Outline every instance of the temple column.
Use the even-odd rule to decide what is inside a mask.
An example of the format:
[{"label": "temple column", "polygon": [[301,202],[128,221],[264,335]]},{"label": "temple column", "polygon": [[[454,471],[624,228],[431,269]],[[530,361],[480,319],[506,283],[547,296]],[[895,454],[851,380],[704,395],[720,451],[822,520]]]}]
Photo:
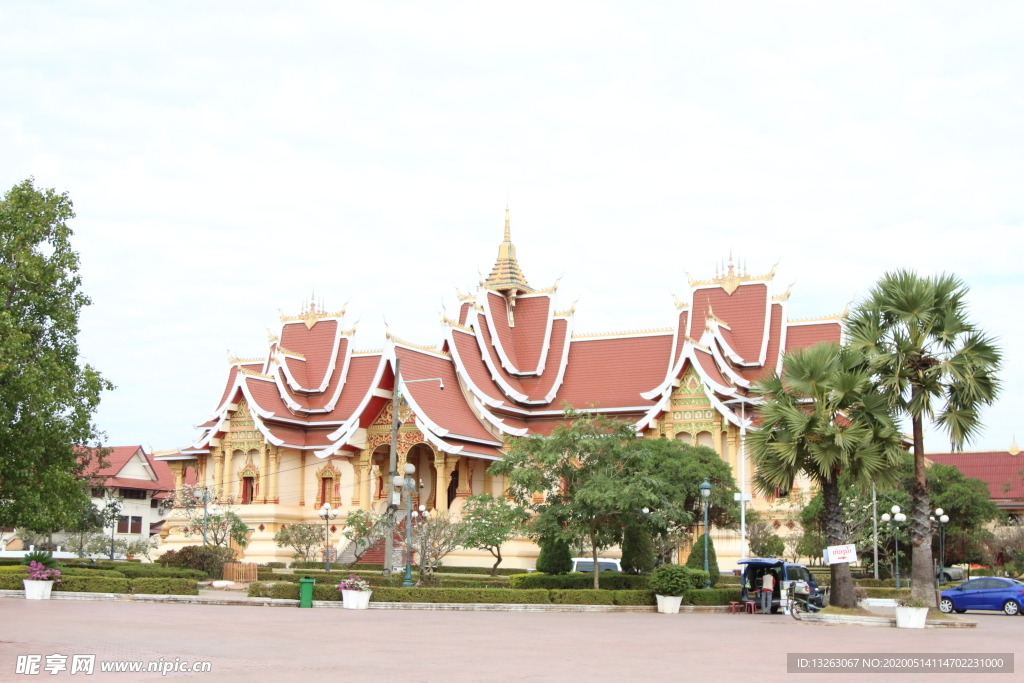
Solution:
[{"label": "temple column", "polygon": [[361,510],[370,511],[372,506],[372,494],[371,490],[372,476],[372,451],[365,450],[360,453],[359,460],[361,467],[362,478],[360,480],[360,494],[359,499]]},{"label": "temple column", "polygon": [[456,494],[457,497],[467,497],[472,495],[472,469],[470,465],[470,459],[466,457],[458,457],[458,463],[459,479]]},{"label": "temple column", "polygon": [[270,456],[270,462],[269,483],[270,487],[269,496],[269,502],[279,504],[278,489],[278,475],[280,467],[280,454],[276,447],[271,445],[269,446]]},{"label": "temple column", "polygon": [[442,452],[434,452],[434,464],[436,472],[435,485],[435,509],[444,512],[448,511],[447,491],[449,482],[450,472],[448,465],[448,456]]},{"label": "temple column", "polygon": [[269,489],[268,452],[267,445],[265,442],[260,449],[259,493],[258,500],[262,503],[267,503],[269,498]]},{"label": "temple column", "polygon": [[184,486],[184,463],[181,461],[172,461],[168,463],[174,477],[175,495],[176,502],[183,494],[182,490]]},{"label": "temple column", "polygon": [[362,454],[361,452],[349,460],[352,467],[353,473],[352,493],[349,506],[361,508],[360,498],[363,486],[362,485],[363,469]]},{"label": "temple column", "polygon": [[224,460],[225,454],[225,450],[222,446],[220,450],[214,453],[214,480],[213,484],[214,490],[214,496],[217,500],[221,497],[223,486],[225,464]]},{"label": "temple column", "polygon": [[300,451],[300,478],[299,493],[299,505],[304,507],[305,503],[306,468],[306,451]]}]

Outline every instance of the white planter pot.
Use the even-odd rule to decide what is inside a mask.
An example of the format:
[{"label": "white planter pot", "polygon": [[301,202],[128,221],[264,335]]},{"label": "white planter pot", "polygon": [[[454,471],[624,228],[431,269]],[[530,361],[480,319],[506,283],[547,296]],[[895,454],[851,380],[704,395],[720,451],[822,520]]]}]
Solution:
[{"label": "white planter pot", "polygon": [[371,597],[372,591],[360,591],[342,590],[343,608],[348,609],[368,609],[368,605]]},{"label": "white planter pot", "polygon": [[656,595],[657,603],[657,610],[659,613],[670,614],[678,614],[683,596],[670,596]]},{"label": "white planter pot", "polygon": [[26,599],[45,600],[50,600],[52,588],[54,581],[23,580]]},{"label": "white planter pot", "polygon": [[928,608],[904,607],[897,606],[895,610],[896,614],[896,624],[897,628],[917,628],[921,629],[925,628],[926,623]]}]

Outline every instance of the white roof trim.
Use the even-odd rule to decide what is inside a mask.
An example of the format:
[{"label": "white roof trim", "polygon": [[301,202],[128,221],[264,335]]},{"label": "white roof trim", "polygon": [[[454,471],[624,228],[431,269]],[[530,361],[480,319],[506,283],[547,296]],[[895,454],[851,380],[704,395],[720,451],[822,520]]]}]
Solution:
[{"label": "white roof trim", "polygon": [[456,344],[453,335],[455,331],[474,337],[475,340],[476,335],[472,333],[450,327],[446,327],[446,333],[453,362],[454,361],[457,373],[475,398],[486,405],[495,407],[505,405],[504,402],[493,398],[485,394],[473,381],[461,358]]},{"label": "white roof trim", "polygon": [[529,432],[528,428],[513,428],[505,425],[503,420],[492,414],[482,402],[474,396],[473,398],[475,407],[482,417],[504,433],[514,436],[524,436]]}]

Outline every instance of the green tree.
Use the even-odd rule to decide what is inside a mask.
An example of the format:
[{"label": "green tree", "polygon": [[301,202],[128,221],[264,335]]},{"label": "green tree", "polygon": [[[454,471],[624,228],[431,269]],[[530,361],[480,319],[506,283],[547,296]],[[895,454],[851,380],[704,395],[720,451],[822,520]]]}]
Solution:
[{"label": "green tree", "polygon": [[325,531],[322,525],[305,523],[287,525],[280,529],[274,536],[274,540],[279,547],[291,547],[294,551],[294,559],[307,561],[315,558],[317,548],[323,546],[325,538]]},{"label": "green tree", "polygon": [[644,525],[632,524],[626,527],[623,534],[621,563],[623,572],[634,574],[647,574],[654,570],[656,559],[654,546],[650,529]]},{"label": "green tree", "polygon": [[563,537],[556,535],[542,536],[536,540],[540,548],[536,564],[536,571],[547,574],[564,574],[572,571],[572,557],[569,544]]},{"label": "green tree", "polygon": [[117,524],[119,520],[122,507],[122,499],[109,497],[105,499],[104,505],[99,511],[104,527],[110,527],[109,550],[109,559],[114,560],[117,549],[115,542],[115,533]]},{"label": "green tree", "polygon": [[912,429],[915,464],[910,532],[913,551],[913,596],[934,608],[936,597],[931,587],[932,532],[929,517],[932,510],[926,473],[924,445],[924,420],[930,419],[949,436],[953,449],[958,450],[981,430],[980,409],[994,401],[999,391],[998,373],[1002,356],[994,341],[969,320],[966,299],[968,288],[959,278],[948,274],[926,277],[911,271],[901,270],[885,274],[870,292],[867,299],[856,307],[848,322],[850,344],[868,357],[872,371],[895,409],[910,419]]},{"label": "green tree", "polygon": [[71,525],[90,498],[78,479],[90,467],[101,461],[105,451],[99,447],[102,435],[93,421],[102,391],[114,388],[94,368],[80,361],[77,341],[80,311],[91,302],[80,290],[79,257],[70,244],[72,232],[67,223],[74,215],[69,195],[35,187],[31,178],[13,187],[0,201],[0,407],[0,527],[21,526],[52,530]]},{"label": "green tree", "polygon": [[[529,531],[534,537],[561,536],[568,541],[584,540],[590,548],[595,565],[594,588],[600,587],[599,551],[620,542],[623,529],[631,523],[677,524],[692,517],[684,507],[685,499],[670,492],[664,478],[650,471],[644,462],[649,450],[638,446],[636,432],[631,424],[602,416],[578,413],[570,408],[564,414],[566,424],[559,424],[548,437],[534,435],[515,440],[507,457],[491,466],[490,473],[506,477],[509,493],[518,504],[535,515]],[[649,508],[651,520],[644,520],[643,508]],[[541,501],[534,501],[535,492],[545,493]]]},{"label": "green tree", "polygon": [[[785,354],[782,375],[775,373],[757,383],[752,393],[765,399],[757,411],[762,426],[748,436],[755,472],[755,489],[768,496],[790,491],[797,476],[803,474],[819,486],[822,492],[826,519],[825,536],[830,546],[848,543],[848,531],[841,498],[840,476],[845,474],[851,483],[865,488],[872,482],[887,483],[897,478],[901,452],[901,439],[890,414],[886,397],[876,389],[861,356],[852,350],[828,342]],[[849,564],[831,564],[831,602],[838,607],[851,608],[857,606]]]},{"label": "green tree", "polygon": [[714,546],[713,539],[710,539],[707,534],[702,533],[694,544],[687,560],[685,566],[692,569],[704,570],[704,544],[708,542],[708,563],[709,579],[712,586],[716,585],[720,577],[720,571],[717,562],[717,558]]},{"label": "green tree", "polygon": [[489,494],[480,494],[468,498],[462,510],[463,534],[463,547],[487,550],[495,559],[491,573],[494,577],[502,560],[501,546],[519,534],[528,519],[528,515],[522,508],[511,503],[503,497],[496,497]]},{"label": "green tree", "polygon": [[755,557],[781,557],[784,553],[785,549],[783,540],[775,533],[771,525],[762,521],[756,521],[747,525],[747,538],[751,555]]},{"label": "green tree", "polygon": [[102,529],[104,525],[104,520],[100,510],[89,502],[86,506],[80,513],[77,519],[73,525],[66,529],[70,532],[69,541],[76,540],[74,551],[81,557],[85,555],[86,540],[89,535]]},{"label": "green tree", "polygon": [[350,541],[350,546],[343,552],[347,553],[351,548],[353,560],[349,563],[349,567],[355,565],[369,549],[391,529],[388,523],[388,516],[366,511],[358,508],[347,515],[345,528],[341,535]]}]

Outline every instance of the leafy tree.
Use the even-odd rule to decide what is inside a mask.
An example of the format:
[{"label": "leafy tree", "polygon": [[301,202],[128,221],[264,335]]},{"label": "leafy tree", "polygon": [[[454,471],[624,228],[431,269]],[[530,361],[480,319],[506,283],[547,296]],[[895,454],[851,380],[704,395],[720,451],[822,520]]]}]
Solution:
[{"label": "leafy tree", "polygon": [[232,548],[213,545],[206,546],[185,546],[178,550],[171,550],[166,552],[157,559],[157,563],[163,566],[185,569],[193,569],[206,572],[212,579],[220,579],[223,575],[223,567],[225,563],[234,561],[237,552]]},{"label": "leafy tree", "polygon": [[569,543],[561,536],[554,535],[550,536],[542,536],[537,540],[540,550],[536,564],[537,571],[547,574],[564,574],[572,571],[572,558]]},{"label": "leafy tree", "polygon": [[[80,361],[77,340],[80,310],[91,302],[80,290],[79,257],[69,244],[72,233],[66,222],[74,216],[69,196],[47,189],[36,189],[31,178],[13,187],[0,201],[0,325],[0,527],[21,526],[50,531],[71,525],[89,498],[78,478],[107,452],[98,447],[102,436],[93,421],[102,391],[114,388],[96,370]],[[92,443],[95,449],[79,448]]]},{"label": "leafy tree", "polygon": [[87,536],[102,529],[104,525],[104,520],[100,510],[90,503],[81,512],[74,525],[67,529],[70,533],[68,541],[69,541],[69,547],[73,539],[77,540],[76,548],[71,552],[75,552],[81,557],[84,555]]},{"label": "leafy tree", "polygon": [[632,523],[625,528],[623,535],[621,564],[623,572],[634,574],[646,574],[651,572],[655,567],[656,558],[654,545],[652,539],[651,532],[647,527]]},{"label": "leafy tree", "polygon": [[202,492],[202,487],[194,486],[185,486],[176,501],[176,511],[188,520],[182,527],[185,537],[200,536],[206,535],[206,541],[212,545],[226,547],[232,542],[243,548],[247,546],[249,529],[245,523],[234,511],[234,507],[230,498],[218,501],[214,504],[204,507],[201,496],[197,496],[196,492]]},{"label": "leafy tree", "polygon": [[105,499],[104,505],[99,511],[104,527],[110,527],[109,559],[113,560],[117,549],[115,546],[115,533],[117,524],[119,520],[122,507],[122,499],[109,497]]},{"label": "leafy tree", "polygon": [[785,549],[783,540],[775,533],[771,525],[765,522],[759,521],[747,524],[747,538],[751,555],[755,557],[778,557],[783,555]]},{"label": "leafy tree", "polygon": [[315,559],[316,549],[323,545],[325,534],[323,527],[317,524],[302,523],[289,525],[279,530],[273,537],[279,547],[293,547],[295,560],[307,560]]},{"label": "leafy tree", "polygon": [[463,546],[465,530],[464,524],[452,518],[448,513],[434,510],[419,517],[418,521],[413,524],[411,532],[412,548],[419,554],[420,576],[417,586],[432,581],[432,575],[445,556],[457,548]]},{"label": "leafy tree", "polygon": [[528,515],[523,509],[509,502],[503,497],[496,497],[489,494],[480,494],[468,498],[462,510],[462,519],[464,526],[463,547],[487,550],[496,560],[492,568],[491,576],[496,575],[498,567],[502,561],[501,546],[516,536],[528,520]]},{"label": "leafy tree", "polygon": [[[851,483],[866,488],[871,482],[888,483],[897,477],[901,452],[901,439],[890,414],[886,397],[875,389],[862,357],[851,349],[825,343],[785,354],[782,375],[775,373],[757,383],[752,393],[765,398],[757,410],[761,427],[747,437],[756,471],[754,479],[755,488],[765,495],[773,496],[779,491],[790,492],[797,476],[803,473],[817,484],[822,491],[826,521],[825,534],[829,546],[848,543],[848,531],[841,498],[840,476],[845,474]],[[849,563],[831,564],[831,602],[838,607],[851,608],[857,606]]]},{"label": "leafy tree", "polygon": [[717,562],[717,558],[714,546],[713,539],[710,539],[707,534],[701,534],[693,546],[689,556],[685,564],[686,567],[703,571],[704,567],[704,544],[708,542],[708,567],[710,583],[713,587],[717,583],[721,576]]},{"label": "leafy tree", "polygon": [[912,422],[915,474],[912,491],[913,501],[910,532],[913,551],[913,596],[934,608],[936,597],[931,587],[932,532],[929,517],[932,510],[925,465],[924,420],[929,419],[948,434],[953,449],[958,450],[981,430],[980,409],[996,400],[1000,384],[996,376],[1001,366],[1001,354],[994,341],[969,320],[966,301],[968,288],[958,277],[946,274],[931,277],[921,276],[911,271],[902,270],[886,274],[849,318],[848,331],[851,345],[868,357],[871,369],[893,407]]},{"label": "leafy tree", "polygon": [[346,520],[346,528],[342,531],[342,535],[351,542],[349,547],[353,550],[353,559],[349,566],[350,567],[359,562],[363,555],[380,539],[389,531],[388,516],[366,511],[358,508],[348,514]]},{"label": "leafy tree", "polygon": [[[584,540],[590,548],[595,565],[594,588],[600,588],[599,551],[621,542],[623,529],[631,523],[648,524],[664,529],[691,521],[683,492],[672,489],[665,474],[651,470],[652,449],[639,440],[632,425],[600,415],[581,414],[568,407],[564,414],[566,422],[555,427],[550,436],[533,435],[515,440],[507,457],[491,466],[490,473],[505,476],[512,499],[535,515],[529,530],[535,538],[561,536],[568,542]],[[544,493],[542,500],[533,500],[536,492]]]},{"label": "leafy tree", "polygon": [[159,546],[160,542],[159,536],[153,536],[148,538],[142,538],[134,539],[125,543],[123,550],[124,555],[133,557],[140,556],[144,557],[148,560],[151,559],[150,554]]}]

